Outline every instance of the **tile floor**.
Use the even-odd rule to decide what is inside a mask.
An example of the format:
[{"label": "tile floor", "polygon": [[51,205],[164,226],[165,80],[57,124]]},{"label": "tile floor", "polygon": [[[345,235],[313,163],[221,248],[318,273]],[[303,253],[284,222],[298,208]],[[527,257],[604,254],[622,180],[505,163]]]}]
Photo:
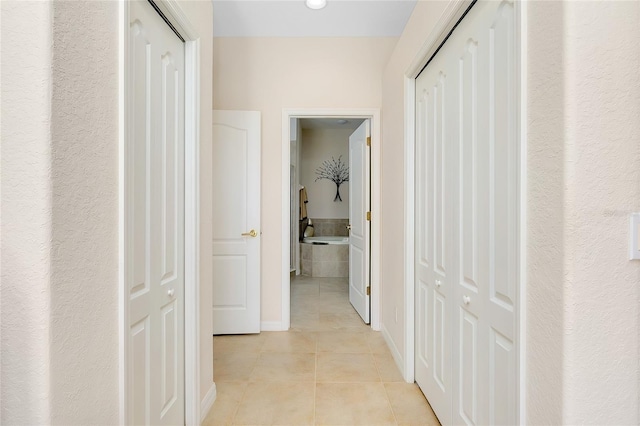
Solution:
[{"label": "tile floor", "polygon": [[217,399],[203,425],[440,425],[417,385],[404,382],[381,335],[365,325],[348,301],[348,284],[345,278],[318,278],[296,277],[291,284],[291,329],[287,332],[264,332],[258,335],[218,336],[214,337],[214,376],[217,387]]}]

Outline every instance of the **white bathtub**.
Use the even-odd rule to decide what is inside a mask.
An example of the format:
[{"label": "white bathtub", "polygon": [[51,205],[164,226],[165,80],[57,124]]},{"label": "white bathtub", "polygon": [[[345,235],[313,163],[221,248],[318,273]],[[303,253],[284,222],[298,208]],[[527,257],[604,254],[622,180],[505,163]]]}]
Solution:
[{"label": "white bathtub", "polygon": [[337,236],[320,236],[316,237],[306,237],[303,239],[303,243],[312,243],[310,244],[317,243],[323,244],[338,245],[349,244],[349,237]]}]

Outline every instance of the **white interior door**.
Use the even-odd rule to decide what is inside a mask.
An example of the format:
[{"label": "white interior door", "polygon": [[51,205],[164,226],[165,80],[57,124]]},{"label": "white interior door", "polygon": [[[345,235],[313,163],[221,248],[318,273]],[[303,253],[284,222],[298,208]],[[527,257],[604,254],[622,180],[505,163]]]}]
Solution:
[{"label": "white interior door", "polygon": [[349,257],[349,298],[350,302],[362,318],[365,323],[370,323],[370,292],[369,288],[370,260],[370,222],[367,218],[367,214],[370,210],[370,151],[366,140],[370,137],[370,129],[369,120],[365,120],[354,132],[349,138],[349,215],[351,227]]},{"label": "white interior door", "polygon": [[516,85],[517,80],[515,11],[512,2],[478,1],[416,81],[416,154],[416,379],[443,424],[517,424],[516,292],[518,285],[518,192]]},{"label": "white interior door", "polygon": [[147,1],[130,2],[130,35],[128,65],[128,87],[130,111],[126,152],[125,191],[126,215],[125,254],[126,282],[129,293],[129,315],[128,368],[127,375],[129,424],[184,425],[184,148],[184,45]]},{"label": "white interior door", "polygon": [[213,270],[213,334],[243,334],[260,332],[260,176],[261,143],[260,134],[261,126],[260,113],[251,111],[222,111],[214,110],[213,115]]}]

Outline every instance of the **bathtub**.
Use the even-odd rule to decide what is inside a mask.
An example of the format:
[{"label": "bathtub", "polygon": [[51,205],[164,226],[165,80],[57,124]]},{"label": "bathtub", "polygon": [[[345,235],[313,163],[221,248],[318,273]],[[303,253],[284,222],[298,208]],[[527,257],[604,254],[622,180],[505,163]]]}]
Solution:
[{"label": "bathtub", "polygon": [[301,255],[301,272],[303,276],[320,277],[349,277],[349,237],[339,236],[321,236],[319,237],[306,237],[300,245]]},{"label": "bathtub", "polygon": [[315,237],[305,237],[302,243],[311,243],[328,244],[332,245],[335,244],[340,245],[345,244],[349,244],[349,237],[335,236],[319,236]]}]

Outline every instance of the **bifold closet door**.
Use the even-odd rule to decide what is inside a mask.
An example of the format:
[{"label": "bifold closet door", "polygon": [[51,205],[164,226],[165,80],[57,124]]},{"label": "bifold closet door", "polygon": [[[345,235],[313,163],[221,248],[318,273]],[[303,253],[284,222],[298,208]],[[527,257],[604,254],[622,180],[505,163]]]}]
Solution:
[{"label": "bifold closet door", "polygon": [[125,183],[126,228],[125,235],[125,261],[129,330],[127,353],[127,387],[128,423],[138,425],[168,425],[185,424],[185,330],[184,326],[185,256],[185,95],[185,44],[147,1],[131,1],[130,6],[128,59],[129,132],[127,136]]},{"label": "bifold closet door", "polygon": [[517,403],[516,294],[518,283],[518,184],[517,85],[515,9],[511,2],[478,1],[473,7],[440,51],[416,79],[416,379],[443,424],[515,424]]}]

